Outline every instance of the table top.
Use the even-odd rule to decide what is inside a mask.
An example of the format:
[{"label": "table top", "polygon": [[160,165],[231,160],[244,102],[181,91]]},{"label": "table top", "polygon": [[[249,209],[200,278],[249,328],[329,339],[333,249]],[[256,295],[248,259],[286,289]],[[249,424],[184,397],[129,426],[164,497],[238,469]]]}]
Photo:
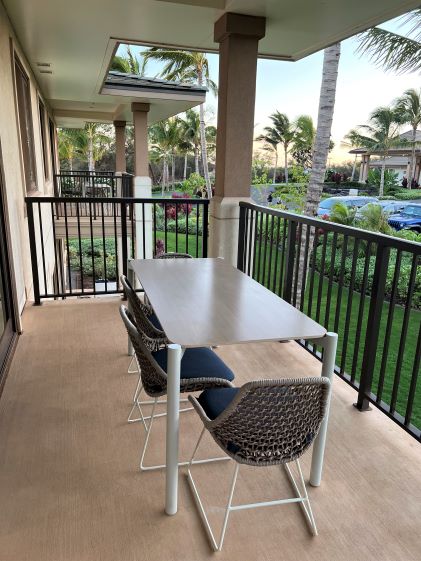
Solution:
[{"label": "table top", "polygon": [[184,347],[212,346],[251,342],[297,339],[313,339],[322,337],[327,333],[324,328],[251,278],[220,258],[201,258],[196,259],[164,259],[132,260],[130,266],[137,276],[169,340]]}]

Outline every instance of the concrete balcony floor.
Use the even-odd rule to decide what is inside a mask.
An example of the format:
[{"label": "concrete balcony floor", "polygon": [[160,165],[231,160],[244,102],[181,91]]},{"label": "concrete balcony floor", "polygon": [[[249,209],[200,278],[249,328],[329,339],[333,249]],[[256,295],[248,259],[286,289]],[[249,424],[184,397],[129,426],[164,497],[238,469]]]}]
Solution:
[{"label": "concrete balcony floor", "polygon": [[[362,414],[354,410],[355,391],[339,379],[335,380],[323,485],[309,490],[320,536],[311,538],[297,504],[232,513],[223,552],[212,554],[182,472],[180,480],[179,515],[168,518],[163,512],[164,474],[160,472],[140,473],[137,468],[140,444],[144,435],[139,424],[126,424],[136,376],[127,374],[127,341],[118,313],[119,298],[105,298],[48,302],[37,308],[29,306],[24,313],[24,328],[0,403],[0,561],[197,561],[213,559],[236,561],[353,561],[419,561],[421,548],[421,449],[418,443],[377,410]],[[216,350],[236,372],[238,385],[254,377],[318,375],[321,365],[293,342],[226,347]],[[283,472],[277,467],[254,469],[245,467],[239,478],[236,501],[268,500],[292,493]],[[195,473],[206,504],[211,506],[211,521],[219,524],[232,471],[231,462],[197,467]],[[193,412],[182,414],[181,454],[187,456],[201,427]],[[149,461],[163,458],[164,422],[156,421]],[[310,454],[303,458],[304,474],[309,476]],[[214,452],[214,445],[207,439],[204,454]]]}]

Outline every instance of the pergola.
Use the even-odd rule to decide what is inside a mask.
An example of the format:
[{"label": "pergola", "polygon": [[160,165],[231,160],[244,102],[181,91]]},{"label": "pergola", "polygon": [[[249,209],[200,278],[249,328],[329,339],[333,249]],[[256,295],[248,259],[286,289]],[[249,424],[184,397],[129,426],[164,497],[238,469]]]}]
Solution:
[{"label": "pergola", "polygon": [[[216,194],[211,204],[210,255],[235,260],[239,211],[238,202],[249,198],[250,194],[257,61],[258,57],[289,61],[295,61],[375,25],[418,7],[418,0],[353,0],[286,0],[280,3],[261,0],[112,0],[93,0],[87,1],[43,0],[30,4],[25,0],[4,0],[5,7],[43,93],[59,123],[64,114],[69,118],[71,113],[86,120],[111,109],[107,80],[111,59],[121,43],[188,49],[219,53],[218,133],[216,155]],[[147,115],[152,106],[137,100],[132,106],[136,143],[136,194],[146,196],[150,193],[146,147]],[[118,143],[122,142],[121,118],[116,110],[112,121],[117,121]]]}]

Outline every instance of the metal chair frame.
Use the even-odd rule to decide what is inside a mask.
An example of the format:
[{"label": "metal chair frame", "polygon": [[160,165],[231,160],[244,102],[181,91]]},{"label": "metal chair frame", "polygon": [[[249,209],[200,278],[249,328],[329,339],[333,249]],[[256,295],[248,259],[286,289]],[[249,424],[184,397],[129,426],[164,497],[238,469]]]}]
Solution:
[{"label": "metal chair frame", "polygon": [[[330,382],[326,377],[314,378],[273,380],[265,380],[253,382],[244,385],[226,409],[214,420],[209,419],[197,399],[191,395],[189,398],[204,424],[187,469],[187,479],[207,535],[214,551],[220,551],[223,545],[230,514],[235,511],[296,503],[300,505],[311,532],[314,536],[318,534],[299,459],[316,437],[325,413]],[[319,411],[316,419],[312,426],[313,433],[311,439],[307,438],[301,449],[295,449],[290,455],[283,452],[288,448],[278,450],[277,454],[265,461],[264,456],[256,457],[255,442],[250,450],[240,454],[231,450],[223,444],[223,439],[232,437],[242,431],[241,422],[245,421],[244,425],[250,427],[250,413],[247,406],[247,395],[257,388],[270,388],[282,386],[286,389],[285,395],[289,393],[287,389],[301,386],[316,387],[320,388],[319,396],[314,397],[314,407],[317,411],[317,399],[319,399]],[[197,485],[192,474],[192,465],[196,463],[194,459],[206,429],[210,432],[214,439],[221,448],[230,458],[236,461],[224,514],[222,527],[218,540],[213,531],[198,491]],[[275,500],[234,505],[232,504],[239,471],[241,464],[260,466],[277,465],[282,465],[295,492],[295,497]],[[256,415],[256,442],[262,438],[260,432],[262,420]],[[295,462],[298,474],[298,482],[288,464]],[[294,433],[292,429],[287,435],[289,439]],[[297,422],[296,418],[291,423],[295,423],[294,428]]]}]

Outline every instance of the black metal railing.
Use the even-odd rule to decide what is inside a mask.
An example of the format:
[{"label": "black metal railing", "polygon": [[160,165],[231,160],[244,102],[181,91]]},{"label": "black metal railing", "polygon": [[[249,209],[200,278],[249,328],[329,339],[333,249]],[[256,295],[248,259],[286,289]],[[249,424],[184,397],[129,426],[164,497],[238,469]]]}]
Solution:
[{"label": "black metal railing", "polygon": [[60,197],[83,198],[81,197],[101,198],[130,197],[134,196],[133,185],[134,176],[126,173],[118,174],[110,171],[102,172],[76,171],[67,171],[54,175],[54,181],[55,195]]},{"label": "black metal railing", "polygon": [[26,197],[34,296],[35,303],[40,304],[42,299],[122,293],[122,288],[118,280],[121,273],[127,274],[127,261],[131,258],[151,258],[162,252],[179,252],[188,253],[195,257],[207,257],[208,227],[208,199],[171,199],[101,198],[95,197],[78,199],[62,197]]},{"label": "black metal railing", "polygon": [[[421,388],[418,382],[421,352],[421,244],[307,217],[266,208],[242,202],[240,206],[240,221],[238,255],[238,268],[295,306],[329,330],[339,333],[336,373],[358,390],[357,408],[365,411],[370,403],[374,404],[419,440],[421,432]],[[317,347],[301,342],[316,356],[322,356]]]}]

